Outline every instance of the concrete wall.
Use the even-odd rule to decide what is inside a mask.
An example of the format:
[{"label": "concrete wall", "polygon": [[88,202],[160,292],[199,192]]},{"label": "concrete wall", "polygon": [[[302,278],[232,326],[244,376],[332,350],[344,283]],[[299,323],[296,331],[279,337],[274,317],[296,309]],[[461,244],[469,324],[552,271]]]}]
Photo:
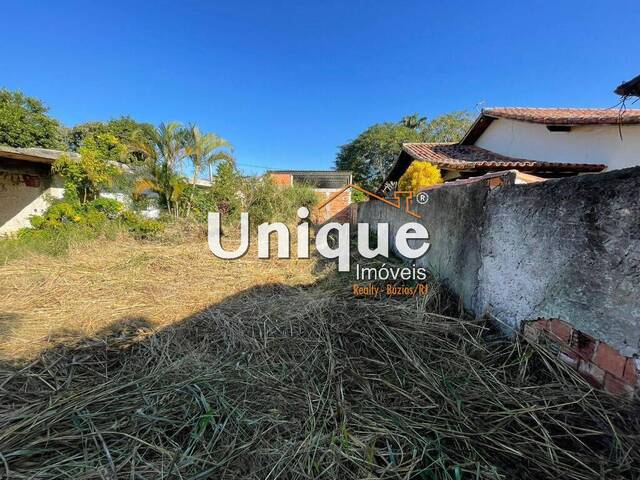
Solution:
[{"label": "concrete wall", "polygon": [[[606,342],[627,356],[640,352],[640,186],[640,167],[601,174],[554,180],[528,185],[515,184],[513,171],[501,176],[428,190],[429,200],[426,205],[413,205],[430,234],[432,247],[417,263],[428,267],[463,298],[466,307],[479,315],[488,311],[507,326],[519,328],[521,322],[541,317],[563,319],[578,329]],[[413,219],[406,214],[375,200],[359,206],[358,221],[373,224],[382,221],[390,223],[391,243],[399,225]]]},{"label": "concrete wall", "polygon": [[51,178],[49,165],[21,161],[17,162],[0,158],[0,235],[13,233],[21,228],[30,226],[30,216],[38,214],[42,214],[48,206],[47,197],[61,198],[64,190],[60,178]]},{"label": "concrete wall", "polygon": [[545,125],[507,119],[495,119],[475,143],[479,147],[507,156],[537,160],[608,165],[610,170],[640,165],[640,125],[622,125],[622,140],[618,126],[612,125],[595,125],[573,126],[571,132],[549,132]]}]

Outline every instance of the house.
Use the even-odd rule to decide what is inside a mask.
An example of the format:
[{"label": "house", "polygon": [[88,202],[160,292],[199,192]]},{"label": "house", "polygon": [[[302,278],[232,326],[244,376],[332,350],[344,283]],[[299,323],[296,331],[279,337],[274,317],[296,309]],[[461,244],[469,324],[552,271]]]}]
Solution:
[{"label": "house", "polygon": [[44,213],[48,205],[48,197],[61,198],[64,192],[63,183],[59,177],[52,174],[51,164],[64,154],[74,157],[78,154],[54,150],[35,148],[14,148],[0,145],[0,235],[12,233],[24,227],[30,226],[30,216]]},{"label": "house", "polygon": [[[316,193],[318,197],[318,205],[320,205],[352,182],[352,171],[335,171],[279,170],[267,172],[275,184],[279,185],[288,186],[303,184],[310,186]],[[313,212],[312,219],[317,223],[323,223],[330,221],[349,222],[350,218],[351,192],[348,188],[330,202]]]},{"label": "house", "polygon": [[441,169],[445,181],[481,175],[492,172],[511,169],[543,178],[552,178],[598,172],[640,165],[640,110],[553,108],[488,108],[483,110],[459,143],[414,143],[404,144],[401,154],[387,175],[385,182],[397,182],[413,160],[429,161]]}]

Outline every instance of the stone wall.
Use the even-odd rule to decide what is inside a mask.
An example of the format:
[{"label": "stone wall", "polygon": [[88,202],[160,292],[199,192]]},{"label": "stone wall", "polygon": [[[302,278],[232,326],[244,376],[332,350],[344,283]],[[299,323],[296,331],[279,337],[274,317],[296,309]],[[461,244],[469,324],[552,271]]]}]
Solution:
[{"label": "stone wall", "polygon": [[[610,346],[626,358],[640,354],[640,166],[601,174],[566,178],[525,185],[516,184],[513,172],[450,184],[427,190],[429,201],[424,205],[412,204],[430,233],[431,249],[416,263],[428,267],[446,284],[462,297],[466,307],[477,315],[490,314],[506,332],[520,329],[523,322],[540,319],[560,319],[576,329]],[[391,243],[399,224],[414,220],[403,212],[375,200],[359,207],[358,221],[372,224],[381,221],[390,223]]]}]

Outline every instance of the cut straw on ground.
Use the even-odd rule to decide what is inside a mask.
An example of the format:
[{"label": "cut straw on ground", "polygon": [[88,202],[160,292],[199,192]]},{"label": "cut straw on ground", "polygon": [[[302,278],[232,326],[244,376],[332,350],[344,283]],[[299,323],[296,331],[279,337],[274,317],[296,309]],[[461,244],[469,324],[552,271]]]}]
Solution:
[{"label": "cut straw on ground", "polygon": [[[635,405],[594,390],[542,348],[502,337],[489,324],[460,312],[459,302],[434,284],[427,296],[407,299],[353,299],[347,278],[328,272],[316,276],[317,265],[283,275],[279,266],[271,282],[263,272],[269,263],[248,256],[244,268],[259,279],[249,286],[232,262],[221,262],[217,287],[231,292],[175,321],[179,302],[169,295],[167,319],[159,324],[133,319],[116,323],[104,320],[126,300],[127,288],[117,289],[112,303],[95,301],[93,316],[105,324],[88,335],[80,335],[3,365],[0,375],[0,476],[19,479],[87,478],[356,479],[638,479],[640,464],[640,426]],[[157,265],[161,280],[173,278],[184,286],[191,251],[168,263],[161,247],[151,246],[143,265]],[[60,288],[58,279],[45,276],[33,289]],[[112,290],[107,273],[88,292]],[[146,314],[160,316],[165,290],[155,298],[157,305]],[[202,297],[185,297],[192,311]],[[195,290],[208,282],[195,277],[191,283]],[[96,268],[88,263],[86,269],[90,279]]]}]

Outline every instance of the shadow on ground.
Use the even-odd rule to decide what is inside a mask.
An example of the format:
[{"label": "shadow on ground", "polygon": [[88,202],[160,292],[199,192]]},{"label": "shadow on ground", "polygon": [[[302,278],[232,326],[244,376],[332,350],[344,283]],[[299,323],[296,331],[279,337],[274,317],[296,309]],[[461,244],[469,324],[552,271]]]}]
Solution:
[{"label": "shadow on ground", "polygon": [[314,478],[341,479],[360,478],[457,479],[461,478],[584,479],[605,472],[607,478],[627,478],[640,467],[639,426],[632,408],[593,390],[543,352],[490,335],[488,326],[463,314],[446,316],[459,310],[457,300],[436,291],[429,297],[414,299],[353,299],[347,276],[329,276],[311,285],[299,287],[272,284],[251,288],[158,331],[153,330],[145,318],[126,318],[91,337],[70,341],[63,331],[58,338],[63,343],[46,351],[31,363],[0,363],[0,472],[9,478]]}]

